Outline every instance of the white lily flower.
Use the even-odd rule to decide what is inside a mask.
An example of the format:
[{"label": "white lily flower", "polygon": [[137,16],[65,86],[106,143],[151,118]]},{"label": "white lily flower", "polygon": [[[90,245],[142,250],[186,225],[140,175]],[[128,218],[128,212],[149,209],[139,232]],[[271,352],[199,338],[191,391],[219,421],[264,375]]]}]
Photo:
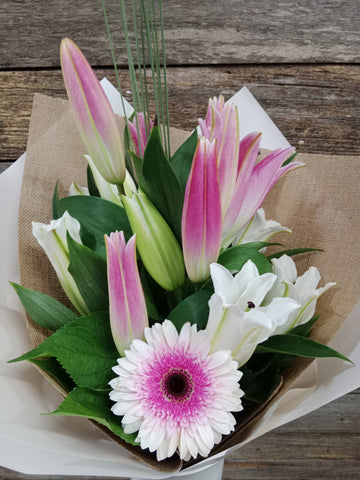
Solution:
[{"label": "white lily flower", "polygon": [[[96,167],[92,159],[88,154],[84,156],[88,163],[91,169],[94,179],[96,185],[100,194],[101,198],[122,206],[122,202],[116,185],[110,183],[105,180]],[[124,191],[126,196],[130,196],[137,191],[136,186],[131,176],[126,169],[125,181],[124,179],[123,185]]]},{"label": "white lily flower", "polygon": [[337,284],[333,282],[328,283],[323,287],[317,288],[318,284],[321,279],[321,275],[316,267],[310,267],[303,275],[298,277],[295,262],[288,255],[284,255],[278,259],[272,259],[273,270],[277,277],[277,280],[266,297],[265,303],[271,302],[273,298],[281,296],[294,299],[300,305],[300,309],[292,313],[289,317],[288,322],[277,328],[276,334],[281,334],[287,332],[296,326],[308,322],[314,315],[318,298],[327,290]]},{"label": "white lily flower", "polygon": [[[265,213],[263,208],[259,208],[251,220],[240,230],[238,232],[233,242],[233,245],[245,244],[246,243],[263,241],[264,242],[268,241],[272,236],[278,233],[283,232],[291,233],[291,230],[283,226],[279,223],[273,220],[266,220]],[[263,253],[266,249],[266,248],[259,250]]]},{"label": "white lily flower", "polygon": [[215,291],[209,302],[210,312],[206,329],[211,340],[211,352],[222,350],[230,350],[232,356],[241,366],[250,358],[255,349],[257,344],[261,343],[273,335],[277,327],[287,322],[289,315],[299,308],[299,304],[291,298],[274,298],[267,306],[262,306],[263,300],[276,282],[277,278],[275,274],[271,273],[260,275],[254,263],[250,259],[237,274],[233,277],[229,271],[221,265],[215,263],[210,265],[210,271]]},{"label": "white lily flower", "polygon": [[69,299],[76,309],[83,315],[90,313],[83,299],[73,278],[68,270],[69,264],[69,251],[67,243],[67,232],[78,243],[82,244],[80,236],[80,223],[66,211],[61,218],[54,220],[47,224],[36,222],[32,222],[32,233],[46,253],[59,279],[61,285]]},{"label": "white lily flower", "polygon": [[72,182],[69,189],[69,196],[76,196],[78,195],[89,196],[89,192],[88,188],[78,186],[76,182]]}]

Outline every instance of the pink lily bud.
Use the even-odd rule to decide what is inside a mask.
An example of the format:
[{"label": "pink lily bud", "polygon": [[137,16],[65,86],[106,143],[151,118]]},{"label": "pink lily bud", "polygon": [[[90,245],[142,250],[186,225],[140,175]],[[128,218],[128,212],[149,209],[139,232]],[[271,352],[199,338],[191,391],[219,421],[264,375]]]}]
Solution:
[{"label": "pink lily bud", "polygon": [[105,180],[113,184],[121,184],[125,177],[125,161],[120,134],[112,108],[93,70],[81,51],[70,39],[66,38],[61,41],[60,54],[62,71],[66,88],[76,124],[82,139],[96,167]]},{"label": "pink lily bud", "polygon": [[148,326],[148,319],[144,295],[136,261],[136,235],[133,235],[126,245],[123,232],[116,232],[105,237],[107,256],[110,321],[113,338],[116,346],[121,356],[124,356],[124,351],[128,349],[133,339],[144,339],[144,328]]},{"label": "pink lily bud", "polygon": [[210,275],[209,264],[216,262],[219,254],[221,241],[222,221],[216,150],[216,142],[201,138],[198,142],[186,188],[182,216],[182,240],[185,265],[190,280],[197,283],[206,280]]},{"label": "pink lily bud", "polygon": [[198,120],[203,136],[211,141],[216,139],[217,143],[217,155],[222,212],[226,211],[232,196],[234,190],[237,173],[238,165],[239,143],[240,139],[239,134],[239,124],[237,108],[233,105],[229,104],[224,105],[224,98],[221,94],[218,99],[215,97],[209,100],[207,115],[205,121],[201,119]]},{"label": "pink lily bud", "polygon": [[133,120],[128,122],[128,125],[131,137],[135,150],[136,154],[141,157],[143,156],[147,141],[149,137],[154,124],[151,118],[145,118],[145,114],[141,112],[136,114],[135,118]]}]

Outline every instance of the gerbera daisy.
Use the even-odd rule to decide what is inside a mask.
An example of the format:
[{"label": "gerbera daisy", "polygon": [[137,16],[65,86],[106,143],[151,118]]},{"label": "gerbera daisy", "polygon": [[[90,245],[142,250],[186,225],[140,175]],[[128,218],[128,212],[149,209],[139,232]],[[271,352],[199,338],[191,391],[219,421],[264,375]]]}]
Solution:
[{"label": "gerbera daisy", "polygon": [[206,457],[214,445],[220,442],[222,435],[226,435],[233,431],[236,423],[234,416],[230,413],[242,410],[241,398],[243,393],[238,384],[242,374],[238,369],[238,363],[232,359],[230,352],[221,350],[209,355],[210,343],[206,331],[197,331],[196,325],[185,324],[179,334],[171,321],[166,320],[161,324],[157,323],[151,328],[144,329],[146,342],[136,339],[125,353],[125,357],[118,359],[118,365],[112,368],[118,376],[110,382],[112,389],[110,397],[115,403],[112,408],[113,414],[123,416],[122,423],[126,433],[138,432],[137,439],[143,449],[147,448],[152,452],[156,451],[158,461],[170,457],[177,451],[182,459],[196,458],[198,454]]}]

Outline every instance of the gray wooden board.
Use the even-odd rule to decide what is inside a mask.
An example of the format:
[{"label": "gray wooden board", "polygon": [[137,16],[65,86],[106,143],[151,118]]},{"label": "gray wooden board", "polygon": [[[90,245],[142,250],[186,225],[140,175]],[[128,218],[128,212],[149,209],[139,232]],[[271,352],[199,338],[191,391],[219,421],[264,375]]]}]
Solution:
[{"label": "gray wooden board", "polygon": [[[165,35],[168,63],[173,65],[206,64],[283,63],[326,62],[353,63],[360,61],[360,20],[358,0],[303,0],[299,2],[292,0],[270,1],[210,0],[203,2],[192,0],[166,0],[164,4],[165,22]],[[101,10],[100,0],[75,0],[64,2],[56,0],[2,0],[0,14],[0,68],[53,67],[59,65],[59,42],[62,37],[68,36],[78,43],[93,65],[105,66],[111,63]],[[113,26],[115,44],[120,47],[117,56],[119,63],[125,63],[126,54],[117,23],[118,8],[117,0],[106,0]]]},{"label": "gray wooden board", "polygon": [[[170,106],[170,119],[172,126],[191,129],[196,124],[198,116],[205,116],[208,98],[221,93],[228,99],[244,84],[248,87],[291,143],[300,151],[336,154],[360,154],[359,132],[360,128],[360,65],[277,65],[275,66],[243,66],[183,67],[169,68],[168,75]],[[22,71],[0,72],[0,162],[7,162],[16,160],[26,148],[27,134],[34,92],[66,98],[61,72],[57,70],[42,70],[40,71]],[[99,79],[105,76],[115,81],[113,69],[96,69]],[[130,87],[126,70],[120,72],[123,91],[127,92]]]}]

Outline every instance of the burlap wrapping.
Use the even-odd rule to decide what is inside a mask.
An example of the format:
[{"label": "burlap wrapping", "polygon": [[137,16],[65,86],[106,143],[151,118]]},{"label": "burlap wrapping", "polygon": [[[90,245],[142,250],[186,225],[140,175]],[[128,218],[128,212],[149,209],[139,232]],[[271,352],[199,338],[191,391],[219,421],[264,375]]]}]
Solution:
[{"label": "burlap wrapping", "polygon": [[[313,333],[313,338],[324,343],[328,343],[346,319],[359,297],[360,264],[358,251],[360,231],[358,217],[360,210],[360,196],[358,182],[360,175],[360,157],[299,154],[297,158],[306,163],[306,167],[291,172],[278,182],[265,201],[264,206],[267,216],[292,229],[292,235],[282,234],[275,238],[289,248],[305,246],[321,248],[325,253],[308,254],[296,257],[298,272],[302,273],[312,265],[317,266],[322,274],[323,283],[335,280],[339,286],[327,292],[318,302],[317,312],[320,316]],[[84,148],[76,130],[67,101],[36,95],[34,101],[20,203],[19,222],[19,252],[20,272],[22,285],[51,295],[67,303],[56,276],[46,256],[31,234],[31,220],[49,223],[51,219],[51,198],[57,180],[60,197],[67,195],[71,182],[75,180],[81,186],[86,186],[86,162],[83,158]],[[283,384],[271,404],[289,389],[291,385],[309,363],[307,359],[300,359],[286,374]],[[30,338],[35,347],[49,334],[29,320],[28,326]],[[239,443],[247,433],[251,425],[225,440],[217,451]],[[144,460],[161,470],[172,471],[180,465],[176,462],[162,462],[159,466],[153,457],[144,455]],[[173,129],[171,138],[172,150],[176,149],[188,136],[187,132]],[[130,451],[134,450],[131,446],[125,445]]]}]

